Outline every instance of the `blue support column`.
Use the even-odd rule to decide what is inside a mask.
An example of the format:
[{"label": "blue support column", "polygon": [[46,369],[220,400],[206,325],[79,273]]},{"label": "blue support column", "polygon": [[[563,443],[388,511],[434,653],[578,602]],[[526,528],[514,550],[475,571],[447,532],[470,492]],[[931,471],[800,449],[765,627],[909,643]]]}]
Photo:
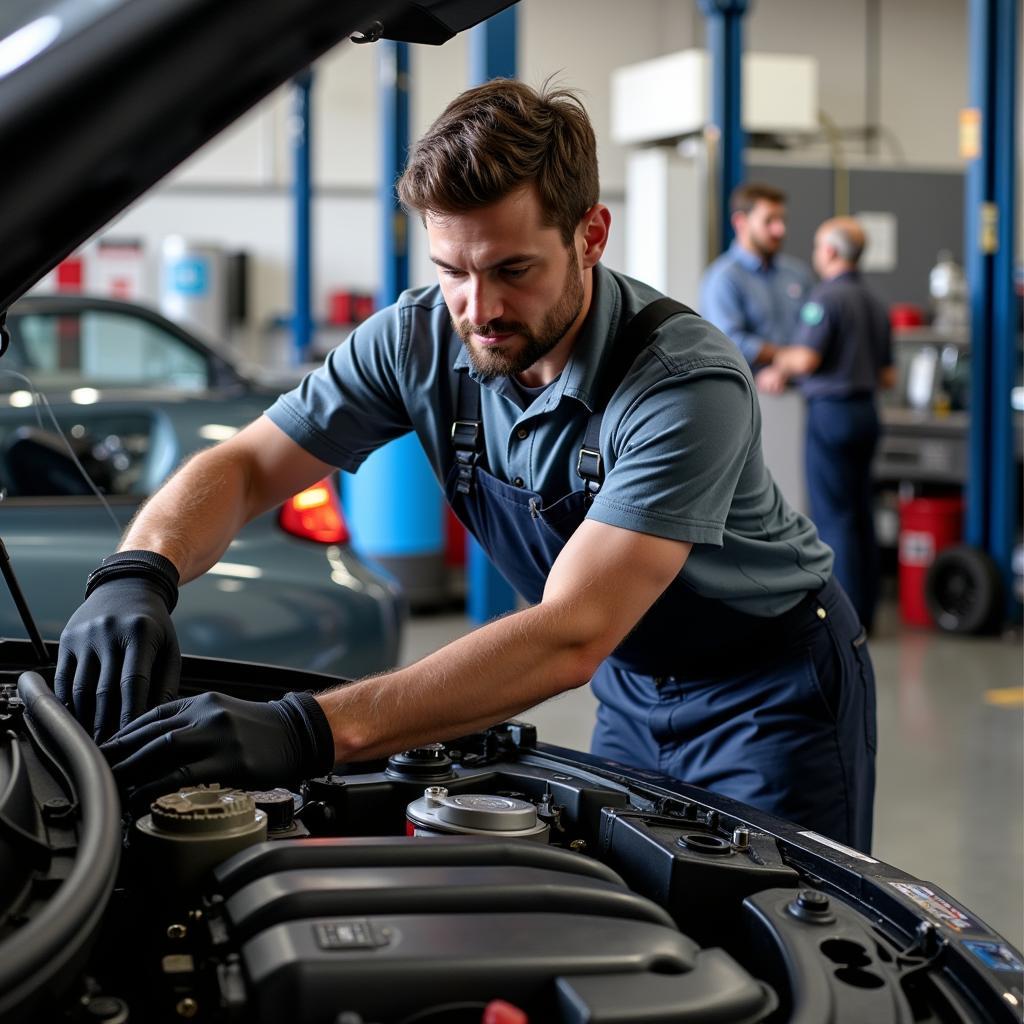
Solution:
[{"label": "blue support column", "polygon": [[[517,77],[517,8],[513,6],[474,27],[469,34],[470,81],[472,85],[481,84],[495,77],[512,78]],[[481,547],[472,537],[467,537],[467,615],[477,624],[515,609],[516,595],[514,590],[492,564]]]},{"label": "blue support column", "polygon": [[[414,432],[386,445],[368,457],[357,475],[344,474],[344,509],[351,524],[355,549],[380,564],[398,579],[413,606],[434,606],[447,600],[444,558],[444,501],[429,462]],[[378,309],[394,302],[409,285],[409,252],[408,219],[398,202],[394,184],[404,169],[409,145],[409,44],[385,40],[378,43],[381,154],[379,184],[381,240],[380,286],[377,298]]]},{"label": "blue support column", "polygon": [[970,103],[979,122],[979,145],[968,163],[965,202],[965,259],[971,307],[971,377],[969,457],[965,538],[969,544],[987,551],[1001,569],[1007,593],[1011,593],[1012,560],[1019,506],[1015,483],[1015,456],[1010,393],[1016,379],[1016,330],[1013,274],[1016,210],[1015,184],[1017,155],[1015,86],[1018,57],[1018,0],[970,0],[968,12]]},{"label": "blue support column", "polygon": [[992,77],[990,73],[994,47],[993,0],[970,0],[968,12],[969,78],[969,103],[980,119],[980,144],[967,166],[965,189],[965,271],[969,288],[971,361],[970,413],[966,499],[965,540],[972,546],[987,549],[990,488],[989,466],[990,430],[988,412],[990,408],[991,296],[992,261],[990,252],[992,239],[984,237],[983,224],[992,197]]},{"label": "blue support column", "polygon": [[313,323],[311,297],[311,92],[313,76],[312,71],[308,69],[293,78],[294,87],[292,127],[294,235],[293,274],[292,363],[299,364],[306,362],[310,357],[313,335]]},{"label": "blue support column", "polygon": [[512,6],[486,20],[470,30],[469,37],[470,85],[481,84],[494,78],[517,78],[517,6]]},{"label": "blue support column", "polygon": [[993,255],[992,302],[991,407],[990,411],[992,496],[989,517],[989,551],[1002,571],[1006,594],[1012,594],[1012,558],[1020,505],[1016,484],[1015,451],[1011,394],[1017,375],[1017,338],[1014,275],[1016,211],[1016,162],[1019,144],[1016,134],[1016,90],[1019,40],[1019,0],[998,0],[996,8],[992,160],[993,164],[993,197],[998,214],[997,249]]},{"label": "blue support column", "polygon": [[748,8],[748,0],[699,0],[700,8],[706,19],[706,33],[712,68],[712,102],[711,121],[719,130],[719,154],[715,169],[720,246],[723,251],[730,245],[733,235],[729,206],[730,193],[744,178],[744,133],[742,123],[742,20]]},{"label": "blue support column", "polygon": [[382,307],[395,301],[400,293],[409,286],[409,253],[407,217],[400,207],[394,185],[404,168],[409,142],[409,45],[404,43],[383,40],[377,43],[379,76],[381,152],[378,197],[381,207],[382,246],[381,259],[381,280],[377,306]]}]

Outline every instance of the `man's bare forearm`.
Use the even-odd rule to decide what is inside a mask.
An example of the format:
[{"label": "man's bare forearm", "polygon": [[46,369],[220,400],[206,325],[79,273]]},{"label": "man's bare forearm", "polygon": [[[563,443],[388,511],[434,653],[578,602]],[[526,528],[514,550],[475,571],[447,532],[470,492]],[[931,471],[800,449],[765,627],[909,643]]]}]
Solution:
[{"label": "man's bare forearm", "polygon": [[199,454],[185,464],[141,509],[132,522],[120,545],[122,550],[145,549],[155,551],[167,558],[177,567],[183,583],[200,575],[217,562],[246,518],[246,473],[234,460],[215,448]]},{"label": "man's bare forearm", "polygon": [[423,743],[453,738],[502,720],[588,680],[684,566],[691,545],[586,520],[573,534],[548,574],[542,603],[491,622],[411,666],[317,696],[331,723],[338,761],[370,759]]},{"label": "man's bare forearm", "polygon": [[218,561],[239,529],[255,517],[333,471],[333,467],[310,455],[263,415],[232,438],[198,454],[186,464],[145,504],[122,540],[121,549],[148,549],[162,554],[176,565],[183,583],[199,576]]},{"label": "man's bare forearm", "polygon": [[316,696],[331,722],[337,761],[361,761],[388,754],[424,743],[454,738],[513,716],[556,694],[587,682],[605,653],[597,644],[582,641],[569,604],[541,604],[489,623],[406,668],[334,689]]}]

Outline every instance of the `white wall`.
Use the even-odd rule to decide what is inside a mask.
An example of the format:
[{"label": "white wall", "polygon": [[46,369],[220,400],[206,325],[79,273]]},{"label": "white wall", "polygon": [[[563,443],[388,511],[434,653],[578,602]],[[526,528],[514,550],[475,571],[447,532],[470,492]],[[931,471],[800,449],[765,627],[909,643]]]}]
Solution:
[{"label": "white wall", "polygon": [[[254,344],[259,351],[268,319],[290,309],[291,226],[289,129],[290,91],[285,87],[167,179],[102,233],[143,238],[155,294],[157,256],[162,238],[169,233],[248,250],[252,258],[251,301]],[[317,64],[314,91],[314,176],[318,192],[314,202],[314,303],[322,314],[329,291],[339,288],[373,289],[377,279],[378,241],[376,187],[378,158],[376,53],[374,47],[344,44]],[[619,225],[625,176],[625,152],[609,140],[610,72],[615,67],[703,43],[704,23],[694,1],[670,0],[520,0],[520,77],[535,86],[549,76],[582,92],[598,134],[603,193]],[[957,166],[957,112],[967,102],[966,0],[881,0],[880,83],[881,120],[897,139],[908,163]],[[745,25],[745,46],[752,51],[813,54],[819,60],[820,106],[842,127],[864,124],[866,0],[753,0]],[[412,57],[412,131],[418,135],[467,82],[467,40],[462,36],[439,48],[416,47]],[[414,232],[413,283],[432,279],[418,227]],[[621,266],[623,248],[614,228],[608,263]]]}]

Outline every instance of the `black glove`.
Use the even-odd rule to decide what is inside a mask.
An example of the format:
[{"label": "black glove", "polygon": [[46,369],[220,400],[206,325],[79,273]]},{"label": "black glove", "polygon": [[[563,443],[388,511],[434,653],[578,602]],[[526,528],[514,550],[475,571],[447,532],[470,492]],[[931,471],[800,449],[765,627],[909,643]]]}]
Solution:
[{"label": "black glove", "polygon": [[125,551],[107,557],[88,579],[85,601],[71,617],[61,635],[55,679],[55,695],[74,712],[76,718],[98,743],[147,709],[176,696],[182,660],[170,615],[177,601],[179,573],[168,559],[151,551]]},{"label": "black glove", "polygon": [[289,693],[283,699],[268,702],[248,701],[213,692],[160,705],[126,727],[100,748],[114,771],[118,785],[136,807],[185,786],[208,782],[248,789],[294,787],[303,779],[326,774],[334,765],[334,742],[328,718],[312,695],[303,692]]}]

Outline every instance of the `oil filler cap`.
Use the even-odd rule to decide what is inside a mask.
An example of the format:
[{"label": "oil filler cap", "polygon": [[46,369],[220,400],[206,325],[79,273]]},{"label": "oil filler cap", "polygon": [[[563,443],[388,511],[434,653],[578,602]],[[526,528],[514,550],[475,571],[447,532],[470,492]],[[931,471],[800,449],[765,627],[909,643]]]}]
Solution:
[{"label": "oil filler cap", "polygon": [[213,785],[182,789],[160,797],[151,804],[150,815],[154,830],[186,836],[198,836],[229,833],[250,828],[256,823],[257,811],[253,798],[245,792]]},{"label": "oil filler cap", "polygon": [[137,841],[132,847],[141,859],[144,875],[165,880],[167,893],[188,893],[201,884],[211,868],[244,848],[267,839],[267,815],[257,808],[252,796],[240,790],[211,785],[186,787],[160,797],[151,804],[150,813],[138,819],[135,824]]},{"label": "oil filler cap", "polygon": [[425,790],[424,797],[408,805],[407,818],[415,834],[459,834],[500,836],[506,838],[527,838],[547,841],[549,826],[538,818],[536,805],[514,797],[485,794],[450,794],[444,787],[430,786]]},{"label": "oil filler cap", "polygon": [[534,828],[537,823],[536,807],[530,803],[516,798],[475,794],[466,794],[449,797],[438,809],[438,819],[447,824],[503,832]]}]

